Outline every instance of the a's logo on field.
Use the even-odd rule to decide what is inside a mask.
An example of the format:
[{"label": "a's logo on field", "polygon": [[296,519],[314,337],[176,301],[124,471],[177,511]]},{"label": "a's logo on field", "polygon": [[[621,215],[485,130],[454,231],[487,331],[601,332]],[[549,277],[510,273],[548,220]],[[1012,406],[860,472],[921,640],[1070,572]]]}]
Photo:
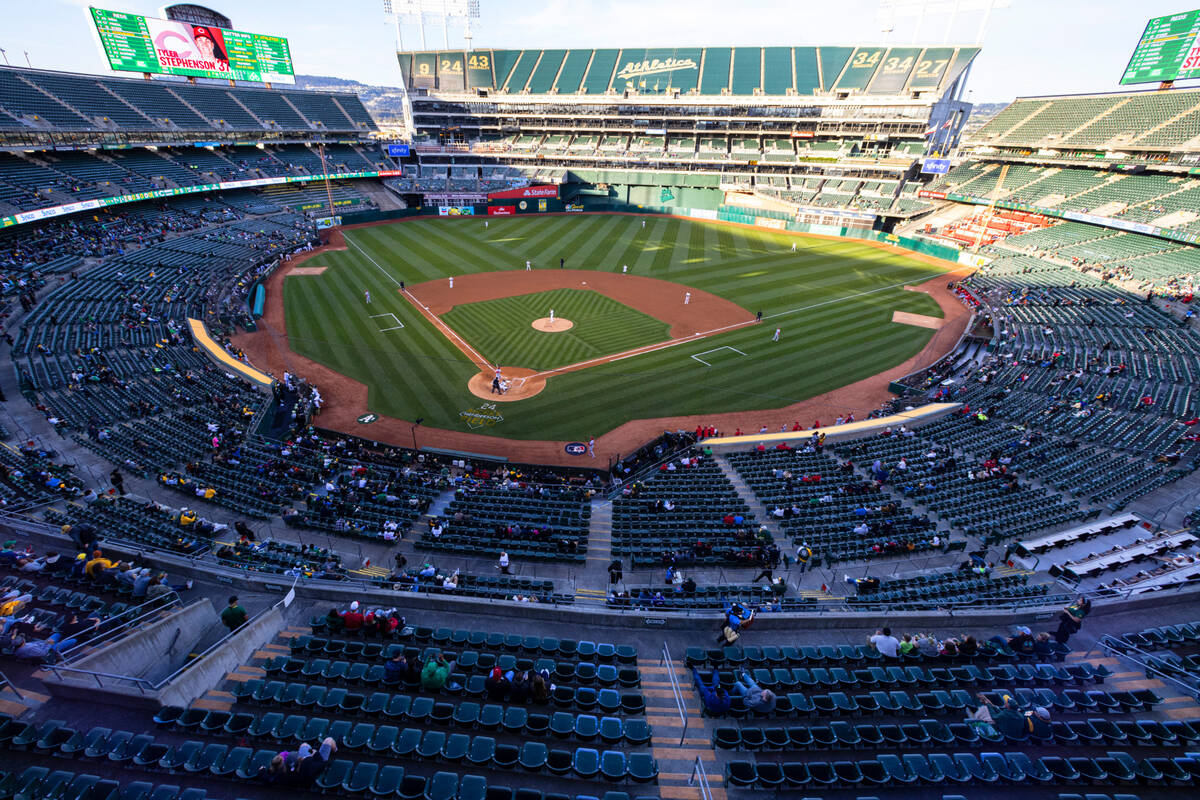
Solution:
[{"label": "a's logo on field", "polygon": [[565,452],[570,455],[577,456],[583,455],[587,452],[587,448],[585,444],[578,442],[573,442],[565,444],[564,448]]},{"label": "a's logo on field", "polygon": [[460,416],[471,429],[475,429],[494,426],[504,421],[503,416],[498,412],[494,403],[485,403],[477,407],[460,412]]},{"label": "a's logo on field", "polygon": [[378,415],[374,413],[367,413],[362,415],[357,418],[357,422],[361,424],[369,424],[374,422],[378,420]]}]

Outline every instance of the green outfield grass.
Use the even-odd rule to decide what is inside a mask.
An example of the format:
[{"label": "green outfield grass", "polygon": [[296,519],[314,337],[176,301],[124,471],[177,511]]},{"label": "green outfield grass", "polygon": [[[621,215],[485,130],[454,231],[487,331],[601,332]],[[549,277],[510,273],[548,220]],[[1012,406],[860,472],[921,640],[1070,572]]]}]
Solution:
[{"label": "green outfield grass", "polygon": [[[528,258],[536,268],[557,269],[560,256],[569,268],[629,272],[688,285],[717,294],[766,317],[762,324],[550,379],[540,396],[499,407],[505,419],[487,432],[511,438],[587,439],[631,419],[778,408],[886,370],[920,351],[933,331],[890,322],[894,310],[942,316],[934,299],[901,288],[940,275],[939,269],[912,258],[849,240],[828,240],[711,223],[650,217],[607,215],[537,217],[532,215],[484,220],[476,218],[432,219],[345,231],[349,250],[323,255],[309,264],[330,267],[323,275],[287,278],[284,289],[289,340],[298,352],[369,385],[370,410],[405,419],[423,417],[427,426],[469,431],[459,414],[480,404],[465,386],[477,369],[398,293],[398,284],[484,271],[523,269]],[[514,319],[504,338],[530,334],[529,319]],[[502,344],[495,335],[478,342],[473,332],[467,339],[483,352]],[[745,427],[758,428],[757,414],[747,413]],[[781,342],[770,341],[775,327],[783,328]],[[363,291],[370,290],[374,302],[365,305]]]},{"label": "green outfield grass", "polygon": [[[666,340],[669,336],[669,325],[596,292],[573,289],[560,289],[456,306],[441,318],[492,363],[541,370],[545,370]],[[552,308],[557,318],[571,320],[575,325],[570,330],[554,333],[539,331],[531,327],[532,321],[547,316]]]}]

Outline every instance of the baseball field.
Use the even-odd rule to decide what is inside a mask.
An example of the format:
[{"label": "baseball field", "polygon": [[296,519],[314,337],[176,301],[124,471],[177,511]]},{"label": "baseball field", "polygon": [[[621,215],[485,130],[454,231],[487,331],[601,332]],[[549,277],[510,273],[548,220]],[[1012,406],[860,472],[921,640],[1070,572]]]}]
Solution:
[{"label": "baseball field", "polygon": [[[943,312],[929,295],[904,289],[938,276],[943,270],[908,255],[852,241],[808,237],[714,223],[632,215],[531,216],[433,219],[344,230],[346,249],[321,253],[305,262],[305,271],[282,281],[287,340],[291,350],[367,386],[369,411],[438,428],[522,439],[586,440],[635,419],[780,408],[879,373],[917,354],[935,333],[930,326],[893,322],[894,312],[939,319]],[[479,412],[488,401],[467,389],[472,375],[489,377],[496,366],[521,375],[536,374],[543,388],[532,396]],[[561,333],[538,330],[532,324],[551,311],[574,325]]]}]

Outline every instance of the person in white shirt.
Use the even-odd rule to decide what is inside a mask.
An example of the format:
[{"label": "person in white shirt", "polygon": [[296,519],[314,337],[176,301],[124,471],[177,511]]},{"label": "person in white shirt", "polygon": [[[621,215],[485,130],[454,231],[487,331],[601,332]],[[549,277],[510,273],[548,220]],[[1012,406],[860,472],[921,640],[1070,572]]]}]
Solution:
[{"label": "person in white shirt", "polygon": [[900,644],[898,639],[891,635],[891,631],[889,627],[884,627],[873,636],[869,637],[869,641],[881,655],[890,658],[897,658],[899,654],[899,648]]},{"label": "person in white shirt", "polygon": [[510,570],[509,568],[510,564],[509,557],[506,551],[502,551],[498,560],[498,567],[501,573],[506,574],[510,574]]}]

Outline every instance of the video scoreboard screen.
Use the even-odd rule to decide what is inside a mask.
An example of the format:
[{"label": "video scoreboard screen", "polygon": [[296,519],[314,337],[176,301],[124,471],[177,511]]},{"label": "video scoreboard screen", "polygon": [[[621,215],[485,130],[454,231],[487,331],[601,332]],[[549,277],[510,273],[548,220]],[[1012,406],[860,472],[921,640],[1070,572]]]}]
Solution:
[{"label": "video scoreboard screen", "polygon": [[1200,9],[1150,19],[1125,71],[1121,80],[1121,84],[1133,84],[1170,81],[1200,77]]},{"label": "video scoreboard screen", "polygon": [[94,8],[90,10],[103,49],[111,68],[116,71],[136,72],[275,83],[295,83],[294,70],[287,38],[257,34]]}]

